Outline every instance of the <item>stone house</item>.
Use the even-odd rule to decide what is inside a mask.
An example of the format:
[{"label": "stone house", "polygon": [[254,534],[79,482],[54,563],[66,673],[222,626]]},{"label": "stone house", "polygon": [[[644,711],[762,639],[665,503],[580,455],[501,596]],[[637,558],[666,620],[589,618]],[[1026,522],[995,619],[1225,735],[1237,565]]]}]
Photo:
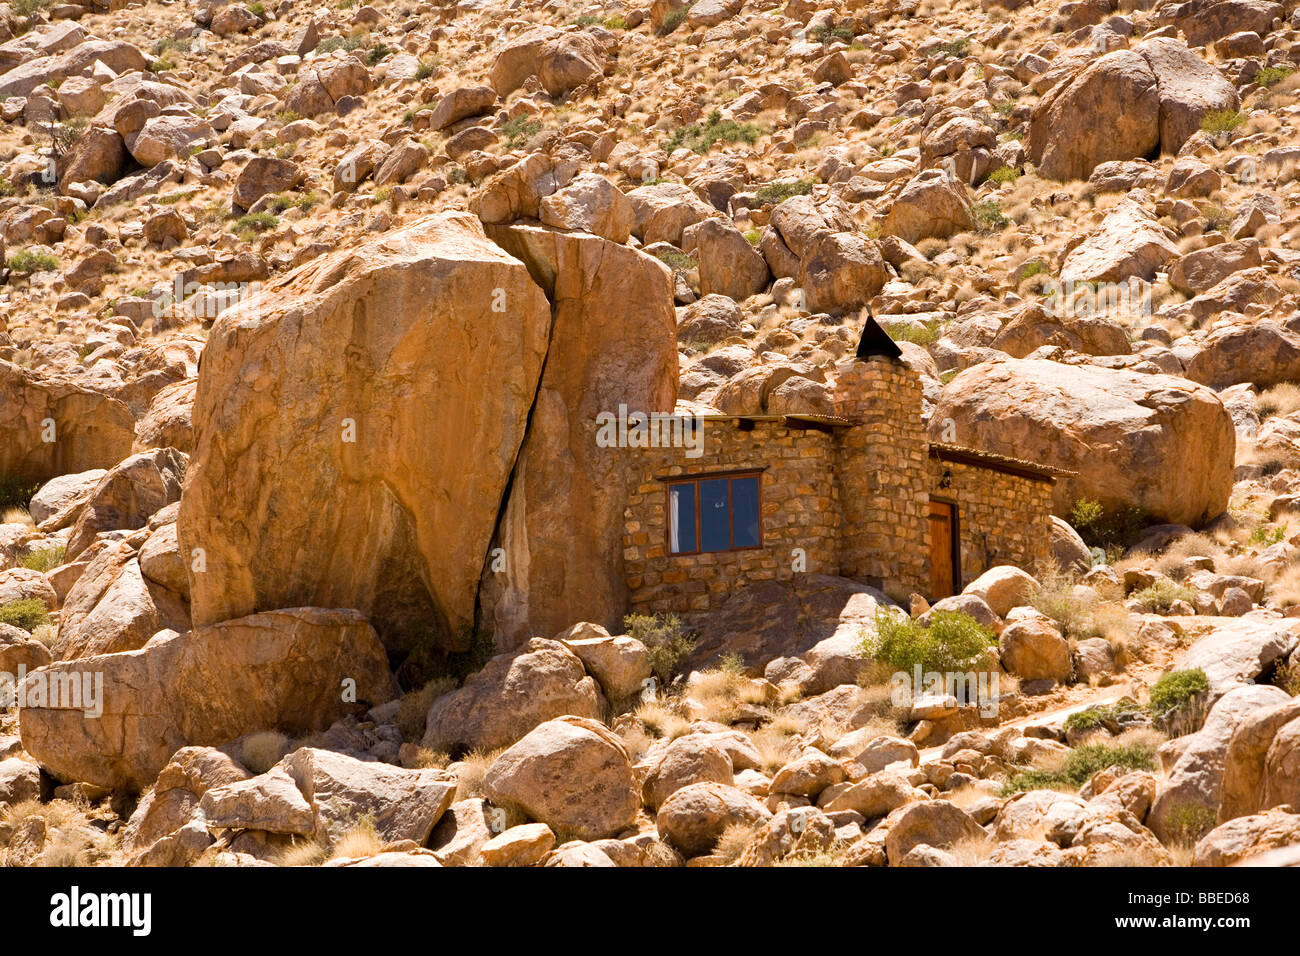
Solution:
[{"label": "stone house", "polygon": [[916,592],[932,600],[953,594],[992,565],[1013,564],[1032,571],[1048,561],[1052,489],[1060,470],[929,440],[922,419],[922,384],[887,334],[869,317],[856,356],[840,364],[834,392],[834,415],[713,415],[696,418],[694,442],[640,449],[626,460],[633,471],[624,519],[624,572],[634,613],[707,611],[745,584],[809,573],[841,575],[879,588],[900,601]]}]

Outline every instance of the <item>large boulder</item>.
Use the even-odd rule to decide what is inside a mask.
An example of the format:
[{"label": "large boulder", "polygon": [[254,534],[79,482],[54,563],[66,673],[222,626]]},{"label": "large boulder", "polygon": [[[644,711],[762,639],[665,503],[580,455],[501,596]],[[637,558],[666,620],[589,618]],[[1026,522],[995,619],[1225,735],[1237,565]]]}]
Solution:
[{"label": "large boulder", "polygon": [[502,44],[490,69],[489,80],[496,93],[504,97],[524,84],[528,78],[537,72],[539,54],[544,44],[559,33],[555,28],[548,26],[538,26],[507,40]]},{"label": "large boulder", "polygon": [[[163,632],[138,650],[58,662],[29,675],[19,689],[27,703],[20,711],[19,730],[24,749],[58,780],[84,782],[115,789],[139,790],[151,784],[176,751],[187,745],[220,745],[251,732],[274,728],[291,735],[324,729],[340,717],[390,700],[393,689],[383,648],[366,620],[355,611],[296,607],[239,618],[183,634]],[[62,686],[65,692],[53,700],[53,689]],[[32,703],[43,688],[44,703]]]},{"label": "large boulder", "polygon": [[1219,809],[1223,787],[1226,755],[1235,732],[1251,715],[1286,703],[1288,699],[1284,691],[1268,685],[1249,685],[1240,687],[1224,695],[1212,708],[1200,730],[1180,742],[1181,753],[1160,784],[1146,822],[1155,834],[1166,843],[1180,836],[1180,827],[1185,827],[1192,814],[1199,814],[1213,821]]},{"label": "large boulder", "polygon": [[613,836],[632,825],[640,803],[629,757],[622,740],[597,721],[568,716],[541,724],[499,756],[490,767],[483,781],[484,794],[497,805],[521,809],[525,814],[559,832],[573,834],[577,839],[592,840]]},{"label": "large boulder", "polygon": [[122,402],[63,377],[32,372],[10,362],[0,361],[0,475],[39,482],[70,473],[112,467],[130,454],[136,424],[129,408]]},{"label": "large boulder", "polygon": [[896,866],[917,846],[924,845],[943,849],[963,841],[977,841],[985,838],[985,832],[971,815],[946,800],[935,800],[909,803],[891,812],[883,825],[888,827],[885,842],[886,853],[891,866]]},{"label": "large boulder", "polygon": [[758,824],[769,818],[771,814],[756,798],[733,786],[714,782],[691,784],[674,792],[659,809],[656,822],[661,837],[686,856],[699,856],[711,851],[727,827],[736,824]]},{"label": "large boulder", "polygon": [[408,769],[377,761],[363,761],[347,755],[317,748],[303,747],[286,756],[277,768],[293,780],[310,806],[312,825],[310,830],[324,845],[331,845],[360,819],[368,817],[384,843],[411,840],[423,846],[442,816],[450,807],[458,789],[454,774],[437,769]]},{"label": "large boulder", "polygon": [[108,471],[88,497],[73,527],[67,546],[67,559],[74,559],[94,541],[98,533],[113,530],[133,530],[142,527],[152,515],[167,505],[179,501],[189,457],[173,448],[163,448],[132,455]]},{"label": "large boulder", "polygon": [[1222,389],[1236,384],[1249,383],[1262,390],[1284,382],[1300,381],[1300,336],[1272,322],[1262,321],[1248,325],[1229,325],[1213,330],[1201,343],[1201,347],[1186,364],[1186,377],[1216,389]]},{"label": "large boulder", "polygon": [[495,656],[457,691],[438,697],[427,714],[425,746],[464,750],[491,750],[512,744],[541,723],[566,715],[600,719],[605,705],[595,680],[586,674],[580,659],[560,642],[537,638],[532,640],[518,653]]},{"label": "large boulder", "polygon": [[1300,622],[1290,619],[1251,617],[1198,617],[1191,631],[1196,638],[1179,660],[1178,667],[1185,670],[1200,668],[1206,673],[1209,684],[1209,696],[1211,703],[1238,686],[1257,682],[1295,649],[1300,638]]},{"label": "large boulder", "polygon": [[963,185],[941,170],[931,169],[923,171],[905,185],[894,201],[882,225],[882,232],[887,235],[897,236],[910,244],[927,237],[944,238],[973,229],[975,225],[970,200]]},{"label": "large boulder", "polygon": [[549,305],[523,265],[486,239],[477,221],[462,212],[427,217],[361,246],[321,257],[264,287],[263,293],[222,314],[208,338],[194,406],[195,443],[178,525],[182,545],[203,548],[204,570],[190,572],[194,622],[201,626],[256,611],[289,606],[343,606],[365,612],[396,653],[427,646],[464,647],[473,617],[477,581],[538,384],[551,321]]},{"label": "large boulder", "polygon": [[1279,848],[1300,848],[1300,813],[1293,812],[1293,806],[1272,808],[1262,813],[1237,818],[1223,823],[1204,836],[1194,847],[1192,866],[1233,866],[1257,856]]},{"label": "large boulder", "polygon": [[1252,711],[1237,722],[1222,760],[1223,769],[1218,818],[1221,822],[1285,803],[1297,804],[1296,783],[1300,776],[1294,771],[1300,737],[1300,699],[1293,699]]},{"label": "large boulder", "polygon": [[[748,669],[761,671],[777,658],[802,657],[827,640],[858,645],[872,626],[877,609],[892,603],[882,592],[852,580],[827,575],[801,574],[788,581],[755,582],[739,589],[713,613],[698,622],[697,640],[684,665],[695,669],[714,666],[724,654],[739,654]],[[853,673],[843,683],[850,683],[857,673]]]},{"label": "large boulder", "polygon": [[1131,278],[1151,281],[1166,262],[1178,254],[1173,234],[1139,203],[1125,198],[1106,216],[1098,230],[1069,252],[1063,262],[1060,275],[1063,282],[1084,283],[1118,283]]},{"label": "large boulder", "polygon": [[929,423],[931,438],[1049,465],[1077,474],[1058,477],[1053,496],[1053,512],[1066,516],[1079,498],[1095,499],[1106,509],[1143,508],[1153,520],[1197,526],[1225,511],[1233,482],[1235,435],[1231,416],[1213,391],[1180,378],[1087,366],[1069,366],[1046,360],[1010,359],[979,364],[957,375],[944,390]]},{"label": "large boulder", "polygon": [[502,560],[486,564],[480,594],[483,617],[509,647],[535,633],[551,634],[581,619],[616,628],[627,608],[627,596],[623,565],[623,515],[634,480],[622,450],[599,445],[597,415],[618,415],[621,405],[630,413],[672,413],[676,400],[678,365],[670,270],[646,254],[590,235],[558,233],[534,226],[492,228],[492,235],[513,255],[524,261],[553,304],[550,348],[526,437],[511,479],[509,497],[494,543]]},{"label": "large boulder", "polygon": [[1108,161],[1144,158],[1157,151],[1176,153],[1193,133],[1199,130],[1206,113],[1237,108],[1238,95],[1230,82],[1180,42],[1165,36],[1145,41],[1130,50],[1118,50],[1090,60],[1060,82],[1042,97],[1031,118],[1027,154],[1043,176],[1061,180],[1086,178],[1096,166]]},{"label": "large boulder", "polygon": [[66,594],[54,651],[61,659],[75,659],[135,650],[143,646],[158,632],[165,629],[189,630],[189,615],[180,595],[144,576],[137,551],[126,542],[109,542],[90,558]]}]

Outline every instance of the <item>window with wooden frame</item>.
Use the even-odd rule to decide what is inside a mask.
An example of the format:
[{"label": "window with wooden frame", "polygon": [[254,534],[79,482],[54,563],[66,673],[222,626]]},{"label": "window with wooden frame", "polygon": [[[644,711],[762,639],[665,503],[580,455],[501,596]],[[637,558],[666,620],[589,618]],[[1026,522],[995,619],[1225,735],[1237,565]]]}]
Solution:
[{"label": "window with wooden frame", "polygon": [[676,555],[735,551],[762,547],[761,514],[761,472],[713,474],[667,479],[669,515],[668,530],[669,553]]}]

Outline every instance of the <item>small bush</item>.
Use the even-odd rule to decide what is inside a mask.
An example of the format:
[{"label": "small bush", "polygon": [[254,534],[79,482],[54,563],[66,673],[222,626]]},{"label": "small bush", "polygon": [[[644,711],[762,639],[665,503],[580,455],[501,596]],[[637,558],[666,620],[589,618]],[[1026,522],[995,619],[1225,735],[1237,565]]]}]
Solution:
[{"label": "small bush", "polygon": [[670,11],[665,16],[658,32],[660,36],[667,36],[676,30],[686,19],[688,12],[687,7]]},{"label": "small bush", "polygon": [[1213,137],[1225,136],[1232,133],[1244,124],[1248,118],[1242,111],[1228,109],[1208,112],[1202,122],[1201,130]]},{"label": "small bush", "polygon": [[438,58],[434,56],[421,57],[417,64],[416,80],[424,80],[429,78],[437,69],[439,62]]},{"label": "small bush", "polygon": [[1024,769],[1009,778],[1002,788],[1002,795],[1008,796],[1021,791],[1039,789],[1078,789],[1098,771],[1114,766],[1130,771],[1153,770],[1157,767],[1156,749],[1148,743],[1117,744],[1086,744],[1072,750],[1059,769]]},{"label": "small bush", "polygon": [[27,508],[32,498],[40,488],[40,483],[32,482],[13,476],[0,476],[0,512],[13,508]]},{"label": "small bush", "polygon": [[1130,597],[1137,602],[1145,612],[1163,614],[1168,613],[1175,601],[1183,601],[1189,603],[1194,599],[1195,593],[1192,589],[1168,579],[1158,579],[1151,585],[1133,593]]},{"label": "small bush", "polygon": [[1184,804],[1171,808],[1166,818],[1165,826],[1170,836],[1170,842],[1183,846],[1192,846],[1217,825],[1217,813],[1208,807],[1192,804]]},{"label": "small bush", "polygon": [[658,259],[675,271],[682,272],[689,272],[695,269],[698,264],[696,260],[688,254],[673,249],[669,249],[654,253]]},{"label": "small bush", "polygon": [[964,612],[944,611],[931,611],[928,628],[908,616],[880,609],[875,616],[875,633],[865,638],[862,646],[865,654],[880,660],[897,670],[910,674],[918,664],[922,671],[947,673],[989,669],[993,664],[992,647],[996,645],[996,636]]},{"label": "small bush", "polygon": [[290,742],[286,735],[273,731],[262,731],[251,734],[244,738],[240,746],[239,762],[254,775],[259,775],[268,771],[280,761],[289,750]]},{"label": "small bush", "polygon": [[999,184],[1014,182],[1022,175],[1021,171],[1008,166],[1002,166],[990,173],[988,179],[993,182]]},{"label": "small bush", "polygon": [[826,24],[820,24],[811,31],[811,39],[824,45],[839,41],[849,44],[854,41],[854,34],[852,30],[846,27],[840,26],[833,27]]},{"label": "small bush", "polygon": [[762,136],[763,130],[754,123],[740,123],[734,120],[722,118],[720,111],[714,110],[703,124],[697,123],[676,130],[663,144],[663,148],[670,153],[679,148],[686,147],[699,154],[707,153],[718,142],[731,143],[742,142],[753,144]]},{"label": "small bush", "polygon": [[52,547],[31,551],[22,558],[20,563],[23,568],[43,572],[59,566],[63,563],[66,552],[66,545],[62,544]]},{"label": "small bush", "polygon": [[278,218],[274,213],[265,212],[250,213],[242,216],[231,226],[231,231],[237,233],[251,232],[258,233],[271,229],[277,226],[279,222]]},{"label": "small bush", "polygon": [[1062,725],[1065,731],[1084,731],[1101,728],[1105,728],[1112,731],[1120,729],[1118,725],[1126,715],[1141,713],[1137,703],[1129,699],[1121,699],[1113,704],[1095,706],[1070,714]]},{"label": "small bush", "polygon": [[816,183],[812,177],[790,181],[769,183],[756,190],[755,197],[761,204],[778,204],[789,198],[796,196],[808,194]]},{"label": "small bush", "polygon": [[502,135],[506,138],[507,146],[511,149],[521,148],[533,137],[542,131],[544,124],[526,115],[522,115],[506,121],[501,128]]},{"label": "small bush", "polygon": [[957,40],[948,42],[941,45],[937,50],[942,54],[950,58],[960,59],[970,55],[971,37],[962,37]]},{"label": "small bush", "polygon": [[1085,497],[1075,502],[1071,510],[1070,523],[1080,535],[1088,546],[1108,549],[1112,547],[1127,548],[1138,540],[1150,524],[1149,516],[1143,509],[1135,507],[1106,511],[1099,502]]},{"label": "small bush", "polygon": [[981,231],[988,232],[1005,227],[1011,221],[1003,215],[1000,203],[996,200],[989,199],[973,204],[972,211],[977,226]]},{"label": "small bush", "polygon": [[1262,67],[1256,74],[1253,82],[1263,88],[1271,86],[1290,76],[1295,71],[1291,68],[1283,66]]},{"label": "small bush", "polygon": [[9,256],[7,264],[8,268],[15,272],[29,275],[36,272],[45,271],[53,271],[58,269],[58,260],[53,255],[39,251],[21,250]]},{"label": "small bush", "polygon": [[694,649],[695,641],[685,630],[679,618],[674,615],[633,615],[624,617],[624,626],[628,635],[639,641],[647,647],[652,672],[660,685],[665,686],[670,683],[682,660]]},{"label": "small bush", "polygon": [[1196,668],[1191,670],[1172,671],[1162,675],[1150,689],[1148,708],[1154,717],[1164,718],[1181,708],[1194,698],[1209,690],[1208,678],[1202,669]]},{"label": "small bush", "polygon": [[417,741],[422,738],[425,730],[427,714],[434,700],[456,688],[456,680],[448,676],[433,678],[417,690],[409,692],[400,698],[397,715],[397,725],[406,740]]},{"label": "small bush", "polygon": [[31,633],[38,627],[48,623],[49,617],[47,610],[43,602],[36,598],[22,598],[0,606],[0,623],[9,624]]},{"label": "small bush", "polygon": [[393,53],[392,48],[383,43],[378,43],[368,52],[365,58],[367,65],[372,66],[376,65]]},{"label": "small bush", "polygon": [[891,322],[884,326],[886,331],[895,342],[909,342],[926,347],[936,342],[942,335],[943,330],[937,322],[920,323],[916,322]]}]

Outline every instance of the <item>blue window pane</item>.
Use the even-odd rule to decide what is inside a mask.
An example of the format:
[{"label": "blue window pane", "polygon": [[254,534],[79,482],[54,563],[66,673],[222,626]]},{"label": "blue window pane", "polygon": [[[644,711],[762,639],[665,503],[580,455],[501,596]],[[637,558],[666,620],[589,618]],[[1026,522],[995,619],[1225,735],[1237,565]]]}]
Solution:
[{"label": "blue window pane", "polygon": [[669,487],[670,521],[670,549],[672,553],[692,552],[697,550],[697,543],[695,513],[695,486],[691,484],[674,484]]},{"label": "blue window pane", "polygon": [[731,488],[733,523],[733,548],[756,547],[760,544],[759,523],[759,479],[755,477],[731,479]]},{"label": "blue window pane", "polygon": [[701,551],[708,552],[724,551],[730,549],[730,523],[728,509],[728,478],[707,480],[699,482],[700,503]]}]

